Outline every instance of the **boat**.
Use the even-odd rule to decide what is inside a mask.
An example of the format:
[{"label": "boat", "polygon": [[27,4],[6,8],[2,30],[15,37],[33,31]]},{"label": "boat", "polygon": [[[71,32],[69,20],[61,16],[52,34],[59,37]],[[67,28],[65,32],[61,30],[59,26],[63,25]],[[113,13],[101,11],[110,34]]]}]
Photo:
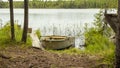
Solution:
[{"label": "boat", "polygon": [[46,49],[51,49],[55,50],[68,48],[68,47],[76,45],[75,44],[75,38],[74,37],[60,36],[54,35],[50,35],[52,36],[47,36],[41,37],[41,41],[40,39],[42,46]]}]

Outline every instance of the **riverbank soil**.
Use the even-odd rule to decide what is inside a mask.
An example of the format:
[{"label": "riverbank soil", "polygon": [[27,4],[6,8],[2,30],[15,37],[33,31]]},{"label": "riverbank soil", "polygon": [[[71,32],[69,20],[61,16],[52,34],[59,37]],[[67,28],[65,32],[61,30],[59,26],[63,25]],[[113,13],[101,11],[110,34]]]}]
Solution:
[{"label": "riverbank soil", "polygon": [[97,61],[101,60],[101,58],[98,58],[97,56],[93,56],[81,55],[83,54],[79,55],[75,55],[63,54],[52,53],[48,51],[43,51],[39,49],[33,48],[23,48],[25,49],[18,47],[8,47],[8,48],[1,50],[0,51],[0,68],[107,68],[106,66],[102,65],[99,64],[101,63]]}]

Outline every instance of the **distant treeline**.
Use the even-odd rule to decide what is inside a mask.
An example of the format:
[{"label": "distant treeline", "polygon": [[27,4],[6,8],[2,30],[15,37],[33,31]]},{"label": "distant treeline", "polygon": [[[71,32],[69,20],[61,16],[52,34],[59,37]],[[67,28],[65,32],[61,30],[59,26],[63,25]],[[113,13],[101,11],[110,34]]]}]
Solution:
[{"label": "distant treeline", "polygon": [[[33,0],[35,1],[30,1],[29,4],[29,8],[103,8],[107,7],[112,8],[117,8],[117,1],[119,0],[82,0],[68,1],[60,1],[62,0],[54,1],[39,1]],[[17,8],[23,8],[24,7],[24,3],[20,1],[16,1],[18,2],[14,2],[14,7]],[[8,8],[9,7],[9,3],[7,2],[0,2],[0,8]]]}]

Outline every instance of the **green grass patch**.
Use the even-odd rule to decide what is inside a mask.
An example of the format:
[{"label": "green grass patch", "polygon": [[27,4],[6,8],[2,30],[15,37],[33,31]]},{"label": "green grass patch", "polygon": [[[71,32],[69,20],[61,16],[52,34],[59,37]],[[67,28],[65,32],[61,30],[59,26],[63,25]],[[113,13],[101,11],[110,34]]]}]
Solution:
[{"label": "green grass patch", "polygon": [[37,29],[35,33],[36,33],[39,39],[41,38],[41,33],[39,29]]},{"label": "green grass patch", "polygon": [[20,27],[19,28],[17,24],[15,24],[15,39],[13,42],[11,39],[10,24],[8,22],[5,26],[4,24],[4,27],[0,29],[0,48],[4,48],[8,46],[17,46],[25,44],[23,45],[26,47],[28,47],[32,45],[32,42],[30,36],[28,35],[27,39],[27,43],[24,44],[24,43],[21,43],[22,33],[22,29]]}]

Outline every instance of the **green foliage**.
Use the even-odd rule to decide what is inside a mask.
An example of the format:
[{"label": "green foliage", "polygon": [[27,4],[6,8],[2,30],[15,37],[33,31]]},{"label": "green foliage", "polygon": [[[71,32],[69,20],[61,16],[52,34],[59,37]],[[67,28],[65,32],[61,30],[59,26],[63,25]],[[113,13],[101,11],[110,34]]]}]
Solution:
[{"label": "green foliage", "polygon": [[107,25],[104,23],[102,19],[103,19],[103,13],[101,10],[100,13],[99,12],[96,16],[95,15],[96,19],[94,23],[94,27],[89,28],[88,30],[86,26],[86,30],[85,28],[86,32],[85,30],[86,43],[87,47],[86,46],[85,53],[92,54],[98,54],[103,56],[104,57],[103,62],[110,64],[112,67],[114,59],[114,55],[115,45],[111,42],[109,38],[111,34],[112,33],[113,33],[112,29]]},{"label": "green foliage", "polygon": [[39,39],[41,38],[41,33],[39,29],[38,30],[37,28],[36,33]]},{"label": "green foliage", "polygon": [[109,49],[108,51],[107,49],[103,55],[104,59],[103,57],[103,63],[111,65],[110,66],[110,68],[114,68],[115,55],[114,49]]},{"label": "green foliage", "polygon": [[108,38],[110,37],[113,32],[111,28],[104,22],[103,17],[103,12],[101,9],[100,12],[97,14],[95,16],[96,19],[95,20],[93,23],[94,27],[88,28],[86,24],[85,29],[85,33],[86,41],[86,45],[95,45],[93,44],[97,45],[95,44],[101,44],[102,40],[100,39],[103,39],[103,43],[108,43],[110,42],[106,40],[110,40]]},{"label": "green foliage", "polygon": [[[61,0],[55,1],[46,1],[32,0],[34,1],[29,1],[29,7],[32,8],[103,8],[107,6],[107,7],[112,8],[117,8],[117,4],[118,0],[79,0],[71,1],[73,0],[65,1]],[[14,1],[14,7],[17,8],[23,8],[24,7],[24,3],[20,1]],[[9,3],[7,2],[0,2],[0,8],[4,8],[9,7]]]},{"label": "green foliage", "polygon": [[[21,43],[22,29],[20,27],[19,28],[17,24],[15,24],[15,36],[16,40],[13,41],[10,39],[11,35],[10,26],[9,22],[5,25],[4,26],[4,27],[0,29],[0,48],[2,48],[8,46],[18,45],[22,45],[24,43]],[[30,36],[28,34],[27,43],[24,45],[28,46],[31,46],[32,44]]]},{"label": "green foliage", "polygon": [[[86,50],[87,53],[94,54],[98,53],[103,54],[103,52],[107,51],[108,50],[112,51],[110,50],[114,51],[115,46],[114,45],[114,44],[110,42],[107,38],[102,37],[102,36],[99,35],[93,39],[96,40],[94,43],[89,43],[89,45],[87,45]],[[97,37],[99,36],[101,37]],[[97,40],[97,38],[98,38],[98,39]],[[92,41],[93,41],[93,40],[92,39]],[[109,51],[109,53],[110,53],[110,52]]]},{"label": "green foliage", "polygon": [[0,29],[0,43],[1,45],[6,44],[9,42],[10,42],[10,28],[9,30],[10,26],[8,26],[9,24],[8,23],[3,27],[5,28]]},{"label": "green foliage", "polygon": [[8,2],[0,2],[0,8],[5,8],[9,7],[8,4],[9,6]]}]

